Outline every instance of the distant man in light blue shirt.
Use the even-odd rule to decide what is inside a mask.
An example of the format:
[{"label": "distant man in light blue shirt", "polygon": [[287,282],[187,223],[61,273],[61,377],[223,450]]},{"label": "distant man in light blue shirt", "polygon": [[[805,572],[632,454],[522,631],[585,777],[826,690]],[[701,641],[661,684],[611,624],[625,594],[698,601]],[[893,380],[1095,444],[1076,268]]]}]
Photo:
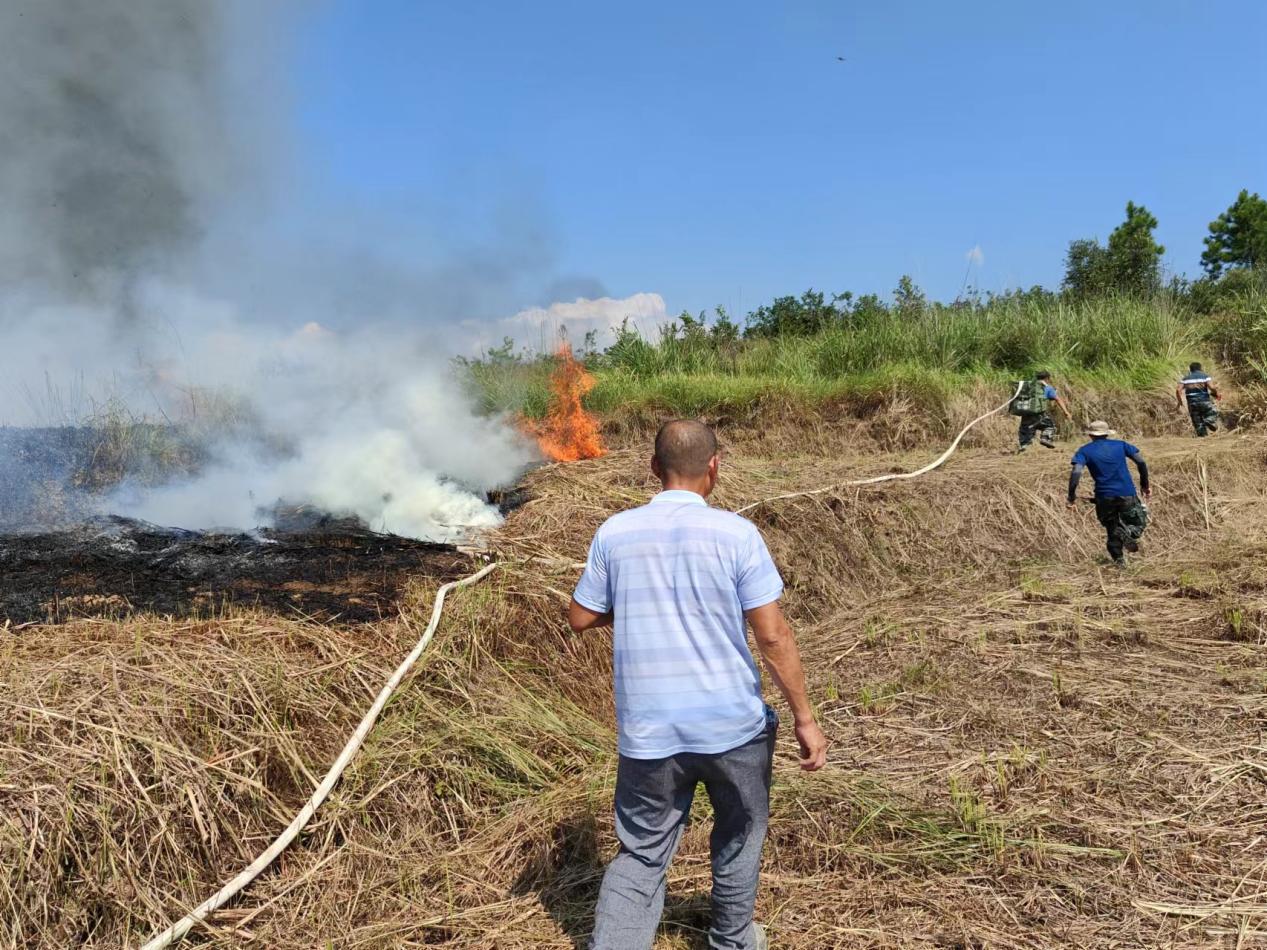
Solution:
[{"label": "distant man in light blue shirt", "polygon": [[768,821],[770,778],[777,719],[762,699],[760,674],[747,643],[748,624],[772,678],[791,708],[804,770],[813,771],[825,765],[827,744],[809,705],[796,641],[778,605],[783,583],[756,528],[742,517],[707,506],[718,475],[717,441],[711,429],[697,422],[681,420],[666,424],[657,434],[652,469],[665,489],[646,506],[614,515],[598,529],[569,610],[569,624],[577,632],[614,623],[613,652],[619,754],[615,808],[620,852],[606,870],[596,912],[592,950],[648,950],[664,907],[666,871],[681,838],[697,783],[704,783],[715,813],[712,838],[713,892],[709,947],[713,950],[758,950],[767,946],[764,932],[753,920],[761,853]]}]

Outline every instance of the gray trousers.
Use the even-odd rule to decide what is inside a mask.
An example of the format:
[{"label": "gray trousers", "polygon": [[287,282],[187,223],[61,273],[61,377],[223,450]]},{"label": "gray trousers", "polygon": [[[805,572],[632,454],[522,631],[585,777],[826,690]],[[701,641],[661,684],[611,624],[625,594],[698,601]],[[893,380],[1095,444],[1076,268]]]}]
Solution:
[{"label": "gray trousers", "polygon": [[703,782],[715,814],[711,836],[712,878],[712,916],[708,946],[712,950],[750,950],[755,946],[752,925],[758,883],[761,853],[768,823],[771,770],[777,724],[773,721],[762,735],[741,746],[719,754],[685,753],[657,760],[619,759],[615,800],[616,830],[621,850],[606,870],[598,901],[591,950],[650,950],[664,906],[667,870],[685,828],[697,783]]}]

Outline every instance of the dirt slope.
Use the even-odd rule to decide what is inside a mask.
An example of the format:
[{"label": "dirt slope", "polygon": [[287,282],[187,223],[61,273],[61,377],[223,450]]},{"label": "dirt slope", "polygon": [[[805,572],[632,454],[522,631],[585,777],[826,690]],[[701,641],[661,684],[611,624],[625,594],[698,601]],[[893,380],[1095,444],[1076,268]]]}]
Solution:
[{"label": "dirt slope", "polygon": [[[779,503],[753,512],[788,580],[788,606],[802,637],[815,698],[834,744],[828,770],[802,777],[784,746],[759,911],[778,947],[1247,947],[1267,943],[1267,591],[1264,453],[1257,435],[1198,442],[1180,437],[1142,440],[1158,486],[1145,551],[1125,574],[1107,566],[1089,506],[1069,515],[1061,502],[1070,449],[1015,458],[996,448],[972,448],[940,473],[915,482]],[[259,850],[327,765],[377,685],[417,633],[430,585],[419,584],[398,621],[338,629],[247,612],[209,621],[82,622],[0,635],[0,787],[0,945],[123,947],[201,898]],[[565,947],[584,944],[601,866],[612,847],[609,799],[613,770],[606,642],[564,633],[558,604],[575,577],[566,567],[515,564],[455,596],[434,653],[398,700],[302,846],[213,924],[203,943],[223,947]],[[491,542],[501,556],[581,557],[591,531],[610,511],[644,501],[650,489],[641,451],[627,449],[595,462],[543,469],[529,480],[534,497]],[[733,507],[773,493],[921,463],[930,453],[854,457],[823,438],[792,442],[734,440],[717,503]],[[708,867],[705,828],[689,831],[673,873],[661,947],[703,947]]]}]

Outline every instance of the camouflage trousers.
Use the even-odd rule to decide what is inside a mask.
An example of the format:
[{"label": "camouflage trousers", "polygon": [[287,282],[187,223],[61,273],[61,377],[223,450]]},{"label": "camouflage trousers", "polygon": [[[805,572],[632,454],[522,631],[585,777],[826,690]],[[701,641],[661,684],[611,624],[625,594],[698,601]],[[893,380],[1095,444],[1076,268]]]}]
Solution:
[{"label": "camouflage trousers", "polygon": [[1036,435],[1043,447],[1054,448],[1057,431],[1055,423],[1050,413],[1022,415],[1020,419],[1018,435],[1020,448],[1023,450],[1033,442]]},{"label": "camouflage trousers", "polygon": [[1219,412],[1213,401],[1204,401],[1190,402],[1188,407],[1191,421],[1195,432],[1198,437],[1205,437],[1209,432],[1218,430]]},{"label": "camouflage trousers", "polygon": [[1148,523],[1148,511],[1136,496],[1128,497],[1099,497],[1095,499],[1096,515],[1102,526],[1106,529],[1108,553],[1115,561],[1121,559],[1125,548],[1136,544],[1141,538]]}]

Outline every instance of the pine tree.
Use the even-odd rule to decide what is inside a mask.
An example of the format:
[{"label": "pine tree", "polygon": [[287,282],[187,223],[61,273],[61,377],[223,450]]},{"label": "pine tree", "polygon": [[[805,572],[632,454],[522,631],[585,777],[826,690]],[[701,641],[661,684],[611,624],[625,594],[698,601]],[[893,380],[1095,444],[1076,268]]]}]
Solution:
[{"label": "pine tree", "polygon": [[1126,219],[1109,237],[1107,248],[1107,264],[1113,289],[1134,296],[1147,296],[1159,291],[1161,284],[1161,259],[1165,249],[1154,240],[1153,231],[1158,225],[1157,219],[1144,207],[1128,202],[1126,209]]},{"label": "pine tree", "polygon": [[1217,278],[1228,268],[1267,266],[1267,202],[1257,194],[1242,190],[1233,204],[1214,221],[1209,224],[1209,234],[1205,239],[1205,249],[1200,260],[1209,277]]},{"label": "pine tree", "polygon": [[1119,293],[1134,296],[1150,296],[1161,288],[1161,258],[1165,250],[1152,236],[1159,221],[1144,207],[1128,201],[1125,221],[1112,232],[1105,247],[1093,238],[1071,241],[1066,257],[1066,271],[1062,286],[1072,297],[1085,298],[1111,293]]}]

